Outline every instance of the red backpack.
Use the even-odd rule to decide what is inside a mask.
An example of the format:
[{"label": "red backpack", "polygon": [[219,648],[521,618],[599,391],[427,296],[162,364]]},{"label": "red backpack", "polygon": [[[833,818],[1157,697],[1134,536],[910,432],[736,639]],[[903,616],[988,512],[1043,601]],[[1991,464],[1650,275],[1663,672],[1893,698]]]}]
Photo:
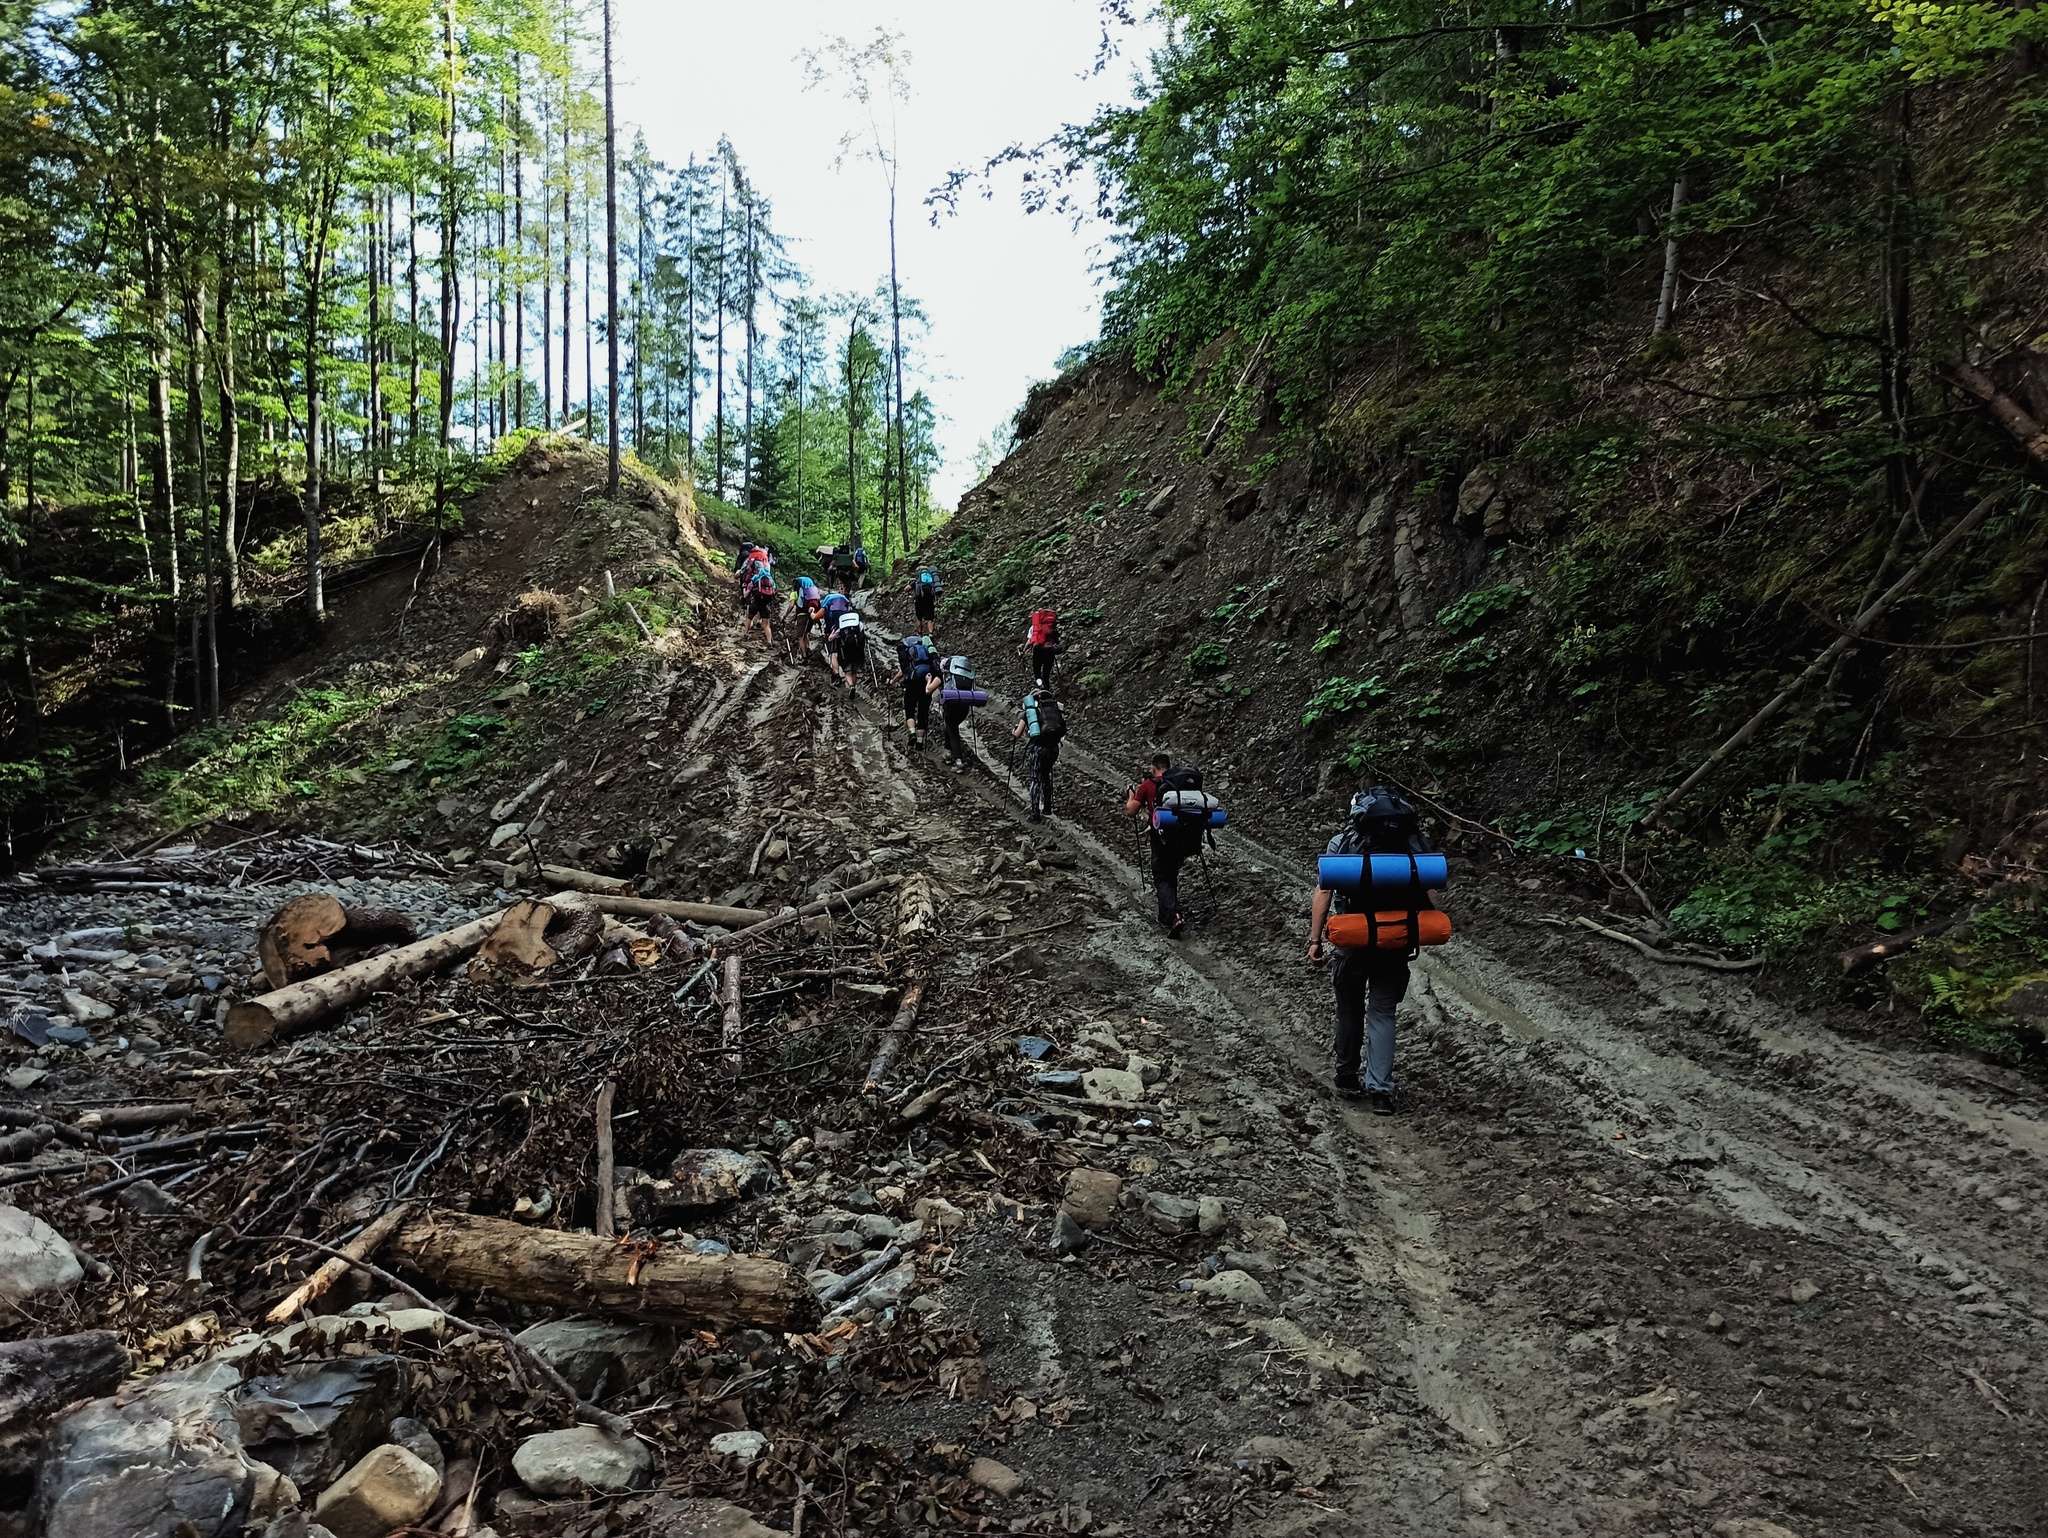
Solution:
[{"label": "red backpack", "polygon": [[1029,645],[1036,647],[1056,644],[1058,618],[1055,611],[1044,609],[1033,612],[1030,619]]}]

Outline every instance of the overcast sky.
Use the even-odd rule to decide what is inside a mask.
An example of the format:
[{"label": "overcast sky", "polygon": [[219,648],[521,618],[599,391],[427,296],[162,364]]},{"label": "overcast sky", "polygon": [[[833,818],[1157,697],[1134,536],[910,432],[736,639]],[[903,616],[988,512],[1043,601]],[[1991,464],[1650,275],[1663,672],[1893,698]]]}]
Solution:
[{"label": "overcast sky", "polygon": [[869,290],[887,274],[886,200],[880,169],[852,158],[836,170],[841,135],[861,122],[853,106],[824,89],[807,91],[799,53],[839,34],[864,43],[881,24],[901,33],[910,58],[911,98],[900,112],[899,264],[904,291],[922,301],[930,322],[924,351],[946,459],[934,492],[949,507],[971,482],[974,446],[1008,420],[1031,381],[1052,375],[1057,356],[1099,332],[1101,229],[1020,210],[1014,176],[999,184],[994,201],[971,200],[933,226],[922,200],[952,167],[978,164],[1011,142],[1038,142],[1066,122],[1084,120],[1100,102],[1131,96],[1137,38],[1121,30],[1125,56],[1100,75],[1090,74],[1102,32],[1095,0],[1040,0],[1000,5],[984,0],[726,0],[615,0],[615,70],[620,120],[644,132],[651,154],[673,165],[712,151],[721,133],[729,135],[756,185],[772,200],[776,224],[822,291]]}]

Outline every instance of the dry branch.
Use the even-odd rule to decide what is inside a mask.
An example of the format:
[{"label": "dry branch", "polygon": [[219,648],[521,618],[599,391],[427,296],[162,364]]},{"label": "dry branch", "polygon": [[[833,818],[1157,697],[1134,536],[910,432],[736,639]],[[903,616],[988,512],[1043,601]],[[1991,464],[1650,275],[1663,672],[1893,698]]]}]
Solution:
[{"label": "dry branch", "polygon": [[227,1044],[237,1048],[255,1047],[307,1028],[400,981],[425,975],[464,957],[482,943],[503,915],[494,913],[463,926],[237,1004],[230,1009],[224,1033]]},{"label": "dry branch", "polygon": [[888,876],[874,879],[794,909],[789,909],[739,930],[727,937],[724,943],[728,945],[769,933],[803,919],[827,913],[836,907],[844,907],[884,889],[898,885],[902,877]]},{"label": "dry branch", "polygon": [[463,1214],[441,1214],[408,1222],[395,1237],[395,1253],[438,1286],[469,1295],[489,1293],[507,1300],[654,1323],[669,1323],[718,1329],[749,1324],[795,1332],[814,1327],[819,1314],[817,1299],[802,1277],[788,1266],[758,1257],[708,1255],[687,1251],[626,1245],[598,1236],[529,1228],[506,1220]]},{"label": "dry branch", "polygon": [[1839,956],[1842,973],[1851,974],[1910,950],[1922,940],[1949,927],[1951,921],[1943,920],[1845,950]]},{"label": "dry branch", "polygon": [[741,1061],[738,1046],[741,1029],[741,958],[737,953],[727,955],[724,960],[721,1000],[723,1011],[722,1064],[726,1072],[736,1075],[741,1071]]},{"label": "dry branch", "polygon": [[1630,946],[1649,959],[1665,964],[1692,965],[1714,970],[1733,971],[1749,970],[1763,965],[1765,959],[1761,956],[1736,960],[1661,951],[1638,938],[1602,925],[1581,915],[1575,921],[1577,925],[1602,936]]},{"label": "dry branch", "polygon": [[593,896],[593,906],[606,913],[645,917],[661,915],[680,920],[727,927],[758,925],[775,916],[765,910],[727,907],[701,903],[598,894]]},{"label": "dry branch", "polygon": [[411,1210],[410,1204],[401,1203],[372,1222],[354,1239],[341,1247],[341,1255],[326,1261],[270,1311],[266,1317],[269,1324],[281,1324],[289,1321],[303,1308],[329,1290],[349,1268],[351,1262],[370,1259],[398,1228]]},{"label": "dry branch", "polygon": [[925,987],[925,980],[920,979],[911,983],[906,989],[895,1017],[884,1034],[867,1072],[864,1092],[871,1092],[879,1088],[901,1052],[914,1026]]},{"label": "dry branch", "polygon": [[1795,680],[1759,710],[1678,785],[1659,800],[1644,817],[1645,824],[1655,824],[1660,817],[1721,762],[1750,741],[1764,725],[1786,707],[1809,682],[1823,674],[1835,660],[1849,650],[1900,596],[1912,588],[1982,522],[2003,497],[1996,491],[1976,504],[1905,574],[1851,622],[1842,636],[1826,649]]},{"label": "dry branch", "polygon": [[607,896],[626,896],[632,893],[632,883],[623,879],[551,864],[542,864],[537,868],[540,880],[551,887]]},{"label": "dry branch", "polygon": [[567,760],[559,760],[514,794],[501,800],[490,809],[489,819],[493,823],[502,823],[510,819],[517,811],[542,790],[557,776],[568,768]]},{"label": "dry branch", "polygon": [[614,1158],[612,1115],[616,1087],[612,1079],[605,1079],[599,1088],[595,1107],[596,1181],[594,1229],[599,1236],[608,1238],[614,1235]]},{"label": "dry branch", "polygon": [[1992,414],[2036,464],[2048,468],[2048,430],[2022,407],[1999,389],[1993,379],[1983,371],[1964,361],[1957,361],[1949,365],[1949,371],[1964,390],[1976,399]]}]

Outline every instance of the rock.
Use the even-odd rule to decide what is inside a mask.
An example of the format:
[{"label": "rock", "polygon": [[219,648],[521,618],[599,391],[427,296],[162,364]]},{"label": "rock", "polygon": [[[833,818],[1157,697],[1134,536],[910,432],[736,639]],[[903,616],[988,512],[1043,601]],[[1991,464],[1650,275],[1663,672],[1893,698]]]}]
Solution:
[{"label": "rock", "polygon": [[1083,1167],[1069,1171],[1065,1183],[1065,1195],[1060,1209],[1082,1228],[1098,1232],[1107,1228],[1122,1192],[1122,1179],[1112,1172]]},{"label": "rock", "polygon": [[1175,1235],[1192,1231],[1198,1226],[1200,1211],[1198,1203],[1184,1198],[1156,1192],[1148,1192],[1142,1197],[1143,1211],[1149,1225],[1162,1234]]},{"label": "rock", "polygon": [[1270,1307],[1270,1299],[1262,1285],[1248,1273],[1236,1270],[1225,1270],[1212,1277],[1193,1282],[1192,1290],[1209,1301],[1229,1306]]},{"label": "rock", "polygon": [[442,1473],[398,1443],[387,1443],[373,1449],[320,1494],[313,1514],[339,1538],[382,1538],[394,1528],[415,1524],[433,1508],[442,1488]]},{"label": "rock", "polygon": [[898,1236],[899,1224],[885,1215],[877,1213],[862,1214],[854,1221],[853,1228],[871,1247],[893,1240]]},{"label": "rock", "polygon": [[849,1308],[842,1306],[843,1312],[851,1314],[866,1310],[878,1311],[892,1307],[914,1292],[916,1281],[916,1267],[914,1261],[906,1260],[868,1283],[859,1294],[856,1302]]},{"label": "rock", "polygon": [[[122,1381],[130,1368],[130,1356],[117,1335],[105,1330],[64,1336],[46,1337],[0,1343],[0,1446],[13,1434],[42,1425],[51,1415],[82,1398],[108,1393]],[[10,1460],[0,1451],[0,1471]]]},{"label": "rock", "polygon": [[1326,1482],[1332,1473],[1332,1462],[1328,1455],[1297,1439],[1257,1435],[1237,1449],[1233,1460],[1239,1470],[1252,1473],[1266,1483],[1274,1472],[1283,1475],[1285,1484],[1292,1488],[1314,1488]]},{"label": "rock", "polygon": [[1144,1097],[1144,1082],[1138,1074],[1121,1069],[1095,1068],[1087,1071],[1081,1075],[1083,1095],[1091,1102],[1109,1104],[1121,1104],[1141,1102]]},{"label": "rock", "polygon": [[466,651],[457,658],[453,665],[457,672],[464,671],[484,661],[488,653],[485,647],[479,646]]},{"label": "rock", "polygon": [[1051,1070],[1032,1075],[1028,1081],[1032,1087],[1042,1093],[1065,1095],[1079,1095],[1083,1093],[1083,1076],[1079,1070]]},{"label": "rock", "polygon": [[635,1438],[619,1438],[596,1426],[582,1425],[528,1437],[513,1455],[513,1472],[528,1489],[542,1496],[569,1496],[588,1490],[617,1492],[636,1488],[650,1479],[654,1468],[651,1451]]},{"label": "rock", "polygon": [[1314,1370],[1333,1373],[1352,1383],[1368,1377],[1370,1369],[1364,1355],[1355,1349],[1323,1345],[1312,1339],[1296,1321],[1282,1318],[1252,1321],[1251,1327],[1296,1360]]},{"label": "rock", "polygon": [[422,1421],[409,1417],[398,1417],[392,1421],[388,1431],[389,1441],[403,1447],[445,1479],[447,1465],[445,1454],[429,1428]]},{"label": "rock", "polygon": [[276,1515],[262,1530],[259,1538],[336,1538],[331,1530],[322,1524],[312,1522],[303,1510],[295,1508]]},{"label": "rock", "polygon": [[1224,1233],[1227,1227],[1227,1212],[1225,1204],[1221,1198],[1211,1195],[1203,1195],[1198,1202],[1198,1229],[1204,1237],[1217,1237]]},{"label": "rock", "polygon": [[10,1070],[5,1077],[5,1081],[9,1088],[16,1091],[26,1091],[32,1088],[48,1075],[45,1069],[24,1066]]},{"label": "rock", "polygon": [[1166,485],[1152,495],[1143,506],[1147,515],[1155,519],[1162,517],[1172,508],[1177,491],[1177,483]]},{"label": "rock", "polygon": [[913,1220],[899,1226],[895,1238],[897,1243],[907,1250],[921,1241],[924,1234],[925,1224],[919,1220]]},{"label": "rock", "polygon": [[572,1319],[544,1322],[520,1332],[517,1339],[570,1382],[585,1399],[602,1400],[656,1373],[670,1362],[677,1347],[677,1331],[669,1326],[612,1324],[588,1320]]},{"label": "rock", "polygon": [[403,1377],[399,1358],[383,1354],[296,1362],[277,1373],[251,1377],[230,1395],[243,1444],[249,1455],[274,1468],[303,1490],[322,1490],[385,1439]]},{"label": "rock", "polygon": [[66,1011],[82,1025],[111,1019],[116,1011],[109,1005],[73,988],[62,991],[61,998]]},{"label": "rock", "polygon": [[931,1229],[943,1233],[953,1232],[965,1226],[968,1217],[964,1211],[943,1198],[928,1197],[918,1199],[913,1208],[915,1218]]},{"label": "rock", "polygon": [[711,1438],[709,1446],[713,1453],[737,1459],[742,1464],[750,1464],[770,1447],[769,1439],[757,1430],[739,1430],[722,1433]]},{"label": "rock", "polygon": [[0,1302],[16,1304],[52,1291],[75,1286],[83,1277],[83,1267],[64,1237],[39,1218],[11,1206],[0,1206]]},{"label": "rock", "polygon": [[111,1535],[169,1534],[183,1524],[198,1538],[225,1538],[297,1504],[298,1492],[292,1481],[247,1453],[230,1395],[241,1383],[237,1366],[216,1362],[184,1371],[162,1374],[116,1397],[94,1400],[54,1423],[43,1447],[29,1528],[47,1538],[107,1538]]},{"label": "rock", "polygon": [[1147,1089],[1157,1084],[1164,1078],[1164,1067],[1158,1063],[1142,1057],[1135,1053],[1127,1055],[1125,1071],[1138,1077]]},{"label": "rock", "polygon": [[145,1216],[177,1216],[187,1210],[183,1202],[149,1180],[139,1180],[121,1190],[116,1198],[123,1207]]},{"label": "rock", "polygon": [[1822,1288],[1814,1281],[1807,1278],[1801,1278],[1793,1282],[1788,1292],[1789,1301],[1796,1305],[1808,1303],[1821,1294]]},{"label": "rock", "polygon": [[720,1207],[779,1188],[782,1181],[771,1160],[764,1154],[723,1149],[688,1149],[678,1155],[665,1179],[642,1178],[622,1186],[629,1212],[640,1226],[677,1226],[703,1209]]},{"label": "rock", "polygon": [[787,1530],[767,1527],[742,1508],[717,1499],[681,1497],[661,1493],[621,1507],[621,1514],[638,1524],[631,1530],[644,1533],[651,1538],[791,1538]]},{"label": "rock", "polygon": [[1003,1463],[987,1457],[976,1457],[969,1466],[967,1476],[972,1483],[1001,1498],[1008,1499],[1020,1493],[1025,1487],[1024,1477]]},{"label": "rock", "polygon": [[1054,1043],[1046,1038],[1034,1036],[1026,1036],[1018,1039],[1017,1048],[1019,1055],[1031,1061],[1040,1061],[1053,1049]]},{"label": "rock", "polygon": [[1277,1258],[1271,1252],[1224,1250],[1221,1257],[1225,1268],[1241,1270],[1258,1275],[1276,1274],[1280,1268]]},{"label": "rock", "polygon": [[1056,1254],[1063,1256],[1077,1254],[1085,1248],[1088,1242],[1088,1232],[1063,1205],[1055,1211],[1051,1241],[1051,1246]]},{"label": "rock", "polygon": [[494,829],[488,840],[488,848],[495,852],[519,837],[527,830],[524,823],[505,823]]},{"label": "rock", "polygon": [[1800,1538],[1794,1531],[1774,1522],[1757,1518],[1738,1517],[1721,1519],[1715,1523],[1711,1531],[1715,1538]]}]

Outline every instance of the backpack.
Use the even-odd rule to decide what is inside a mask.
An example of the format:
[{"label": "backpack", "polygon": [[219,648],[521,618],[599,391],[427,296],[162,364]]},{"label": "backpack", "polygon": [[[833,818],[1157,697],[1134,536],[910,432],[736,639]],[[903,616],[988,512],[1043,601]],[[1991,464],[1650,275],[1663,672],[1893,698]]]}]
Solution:
[{"label": "backpack", "polygon": [[1028,736],[1034,740],[1056,743],[1063,738],[1066,728],[1063,709],[1058,700],[1034,696],[1026,701],[1024,709]]},{"label": "backpack", "polygon": [[749,582],[750,591],[765,596],[771,597],[775,595],[776,589],[771,570],[764,565],[756,569]]},{"label": "backpack", "polygon": [[850,602],[844,595],[835,592],[826,596],[821,605],[822,612],[827,616],[836,616],[848,612],[851,607]]},{"label": "backpack", "polygon": [[865,659],[865,633],[858,616],[852,613],[841,616],[836,634],[840,659],[843,665],[859,666]]},{"label": "backpack", "polygon": [[865,551],[864,545],[854,547],[852,554],[853,569],[857,572],[864,573],[870,569],[869,559]]},{"label": "backpack", "polygon": [[1057,612],[1047,609],[1042,609],[1033,612],[1030,618],[1030,624],[1028,644],[1034,647],[1057,645]]},{"label": "backpack", "polygon": [[928,596],[935,600],[943,595],[944,590],[942,582],[934,572],[927,570],[920,573],[918,583],[926,592]]},{"label": "backpack", "polygon": [[1169,850],[1185,855],[1199,851],[1205,834],[1215,827],[1224,825],[1226,814],[1221,802],[1203,791],[1201,772],[1192,765],[1171,766],[1160,775],[1158,797],[1151,818],[1154,833]]},{"label": "backpack", "polygon": [[898,643],[902,669],[907,681],[919,681],[931,677],[934,671],[933,657],[928,641],[922,636],[908,636],[900,639]]},{"label": "backpack", "polygon": [[1365,793],[1368,803],[1364,811],[1354,811],[1350,822],[1364,841],[1367,851],[1405,854],[1411,852],[1419,836],[1419,814],[1415,806],[1397,793],[1382,786],[1373,786]]}]

